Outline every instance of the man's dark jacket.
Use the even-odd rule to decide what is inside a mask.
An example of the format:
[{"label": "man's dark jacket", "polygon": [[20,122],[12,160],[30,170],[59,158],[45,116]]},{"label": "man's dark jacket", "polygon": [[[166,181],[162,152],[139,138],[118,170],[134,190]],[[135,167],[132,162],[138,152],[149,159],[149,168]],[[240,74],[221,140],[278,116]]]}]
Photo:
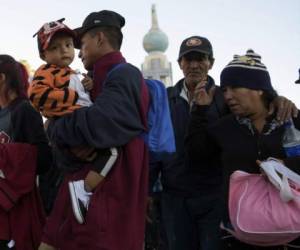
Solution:
[{"label": "man's dark jacket", "polygon": [[[185,139],[189,123],[191,107],[187,101],[181,95],[184,84],[184,79],[182,79],[174,86],[168,88],[168,96],[172,122],[174,130],[176,145],[176,153],[170,157],[161,162],[152,164],[151,170],[150,183],[156,178],[158,172],[161,171],[161,179],[164,192],[166,192],[181,196],[192,197],[204,194],[208,192],[218,192],[221,186],[221,168],[219,158],[204,159],[200,159],[196,161],[191,161],[187,155],[185,144]],[[214,84],[214,80],[210,76],[207,86],[207,90],[214,86],[216,87],[214,98],[209,110],[209,119],[217,121],[219,118],[228,113],[228,109],[224,102],[223,94],[220,88]]]}]

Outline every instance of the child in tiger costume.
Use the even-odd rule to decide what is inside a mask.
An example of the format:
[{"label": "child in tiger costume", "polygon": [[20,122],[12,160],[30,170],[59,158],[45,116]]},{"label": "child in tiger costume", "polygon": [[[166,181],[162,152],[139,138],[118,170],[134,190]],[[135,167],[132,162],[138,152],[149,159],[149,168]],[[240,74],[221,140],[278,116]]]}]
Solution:
[{"label": "child in tiger costume", "polygon": [[[37,35],[37,39],[40,58],[47,63],[39,67],[35,73],[31,84],[29,88],[29,94],[30,100],[34,108],[42,113],[42,115],[49,119],[54,119],[70,113],[79,108],[92,105],[90,97],[86,90],[91,90],[93,84],[92,79],[85,75],[81,82],[76,72],[69,67],[73,60],[75,52],[74,45],[76,38],[75,32],[69,28],[63,23],[64,19],[44,24],[34,36]],[[91,169],[84,180],[70,181],[69,186],[72,207],[75,217],[80,224],[84,223],[85,214],[88,208],[89,202],[94,189],[97,187],[112,167],[118,156],[118,152],[116,148],[110,148],[98,150],[90,149],[91,153],[87,160],[92,163]],[[65,152],[59,152],[60,156],[64,157]]]}]

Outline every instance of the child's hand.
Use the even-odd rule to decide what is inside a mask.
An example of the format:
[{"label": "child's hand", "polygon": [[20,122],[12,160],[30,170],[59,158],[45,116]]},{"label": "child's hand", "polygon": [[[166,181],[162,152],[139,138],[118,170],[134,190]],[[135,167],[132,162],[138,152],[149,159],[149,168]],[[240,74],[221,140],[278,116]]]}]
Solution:
[{"label": "child's hand", "polygon": [[93,82],[92,78],[87,75],[88,74],[83,73],[82,74],[84,77],[81,82],[82,82],[83,85],[85,90],[90,91],[93,87]]}]

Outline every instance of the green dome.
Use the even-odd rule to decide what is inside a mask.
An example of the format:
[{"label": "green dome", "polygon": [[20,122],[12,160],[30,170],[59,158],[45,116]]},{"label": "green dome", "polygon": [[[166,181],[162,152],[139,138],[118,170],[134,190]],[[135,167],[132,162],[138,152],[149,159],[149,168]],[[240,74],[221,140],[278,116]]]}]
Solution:
[{"label": "green dome", "polygon": [[160,30],[158,29],[151,29],[144,37],[143,42],[143,46],[145,50],[149,53],[155,51],[165,52],[168,47],[168,38],[166,34]]},{"label": "green dome", "polygon": [[160,30],[159,26],[158,25],[157,16],[156,12],[155,5],[152,5],[151,15],[152,17],[152,24],[151,28],[148,33],[144,36],[143,42],[143,46],[145,50],[149,53],[154,51],[165,52],[168,46],[168,38],[166,34]]}]

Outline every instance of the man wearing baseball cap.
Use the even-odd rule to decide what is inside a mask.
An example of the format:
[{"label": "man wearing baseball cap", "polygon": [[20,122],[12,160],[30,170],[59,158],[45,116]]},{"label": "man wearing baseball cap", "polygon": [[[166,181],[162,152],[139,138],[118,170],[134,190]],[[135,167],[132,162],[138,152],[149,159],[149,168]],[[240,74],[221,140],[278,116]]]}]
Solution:
[{"label": "man wearing baseball cap", "polygon": [[[207,38],[198,36],[192,36],[183,40],[180,47],[178,59],[179,66],[183,73],[184,78],[179,81],[172,87],[168,88],[169,103],[176,141],[176,153],[173,158],[167,160],[150,168],[156,171],[158,167],[162,173],[162,182],[163,188],[161,200],[162,208],[162,225],[165,232],[168,249],[173,250],[198,250],[200,245],[202,249],[219,249],[219,236],[218,231],[220,220],[220,205],[221,170],[218,159],[203,159],[202,162],[191,162],[185,153],[184,140],[188,126],[188,122],[190,115],[190,111],[193,105],[193,92],[196,86],[201,83],[206,84],[206,88],[210,90],[215,87],[214,80],[208,74],[214,63],[213,49],[211,43]],[[213,119],[217,119],[228,112],[224,104],[221,91],[218,88],[215,92],[216,98],[213,106],[209,111]]]},{"label": "man wearing baseball cap", "polygon": [[88,155],[90,148],[120,147],[119,156],[101,184],[97,187],[92,196],[85,219],[85,223],[81,225],[77,223],[72,215],[70,202],[68,198],[67,182],[71,180],[78,180],[83,178],[89,170],[89,166],[84,167],[81,171],[66,176],[61,188],[51,215],[48,220],[40,249],[78,249],[141,250],[143,246],[146,203],[148,171],[148,151],[141,135],[146,129],[149,94],[141,73],[137,68],[127,62],[120,51],[123,35],[121,30],[125,23],[124,17],[113,11],[104,10],[91,13],[85,18],[81,27],[75,30],[78,38],[78,47],[80,47],[80,56],[85,68],[93,73],[94,84],[91,94],[94,104],[89,107],[80,109],[50,124],[51,137],[58,146],[70,151],[78,157]]},{"label": "man wearing baseball cap", "polygon": [[[161,171],[161,180],[163,188],[161,199],[162,213],[162,224],[167,245],[169,250],[217,250],[221,248],[220,243],[220,231],[219,227],[221,220],[222,211],[221,194],[222,177],[220,160],[218,157],[197,159],[191,158],[187,153],[185,145],[185,140],[190,118],[190,113],[196,106],[194,96],[200,89],[205,89],[212,99],[211,105],[207,108],[207,119],[215,121],[229,113],[228,107],[225,104],[223,94],[220,88],[216,86],[213,79],[208,74],[214,63],[213,49],[211,43],[207,38],[199,36],[192,36],[183,40],[180,47],[178,59],[179,66],[183,73],[184,78],[179,81],[172,87],[168,88],[169,103],[176,141],[176,154],[171,158],[162,162],[158,163],[150,168],[154,172],[158,173]],[[295,106],[291,102],[284,98],[278,97],[274,103],[279,107],[285,103],[283,110],[287,111],[295,111]],[[278,113],[283,112],[278,109]]]}]

